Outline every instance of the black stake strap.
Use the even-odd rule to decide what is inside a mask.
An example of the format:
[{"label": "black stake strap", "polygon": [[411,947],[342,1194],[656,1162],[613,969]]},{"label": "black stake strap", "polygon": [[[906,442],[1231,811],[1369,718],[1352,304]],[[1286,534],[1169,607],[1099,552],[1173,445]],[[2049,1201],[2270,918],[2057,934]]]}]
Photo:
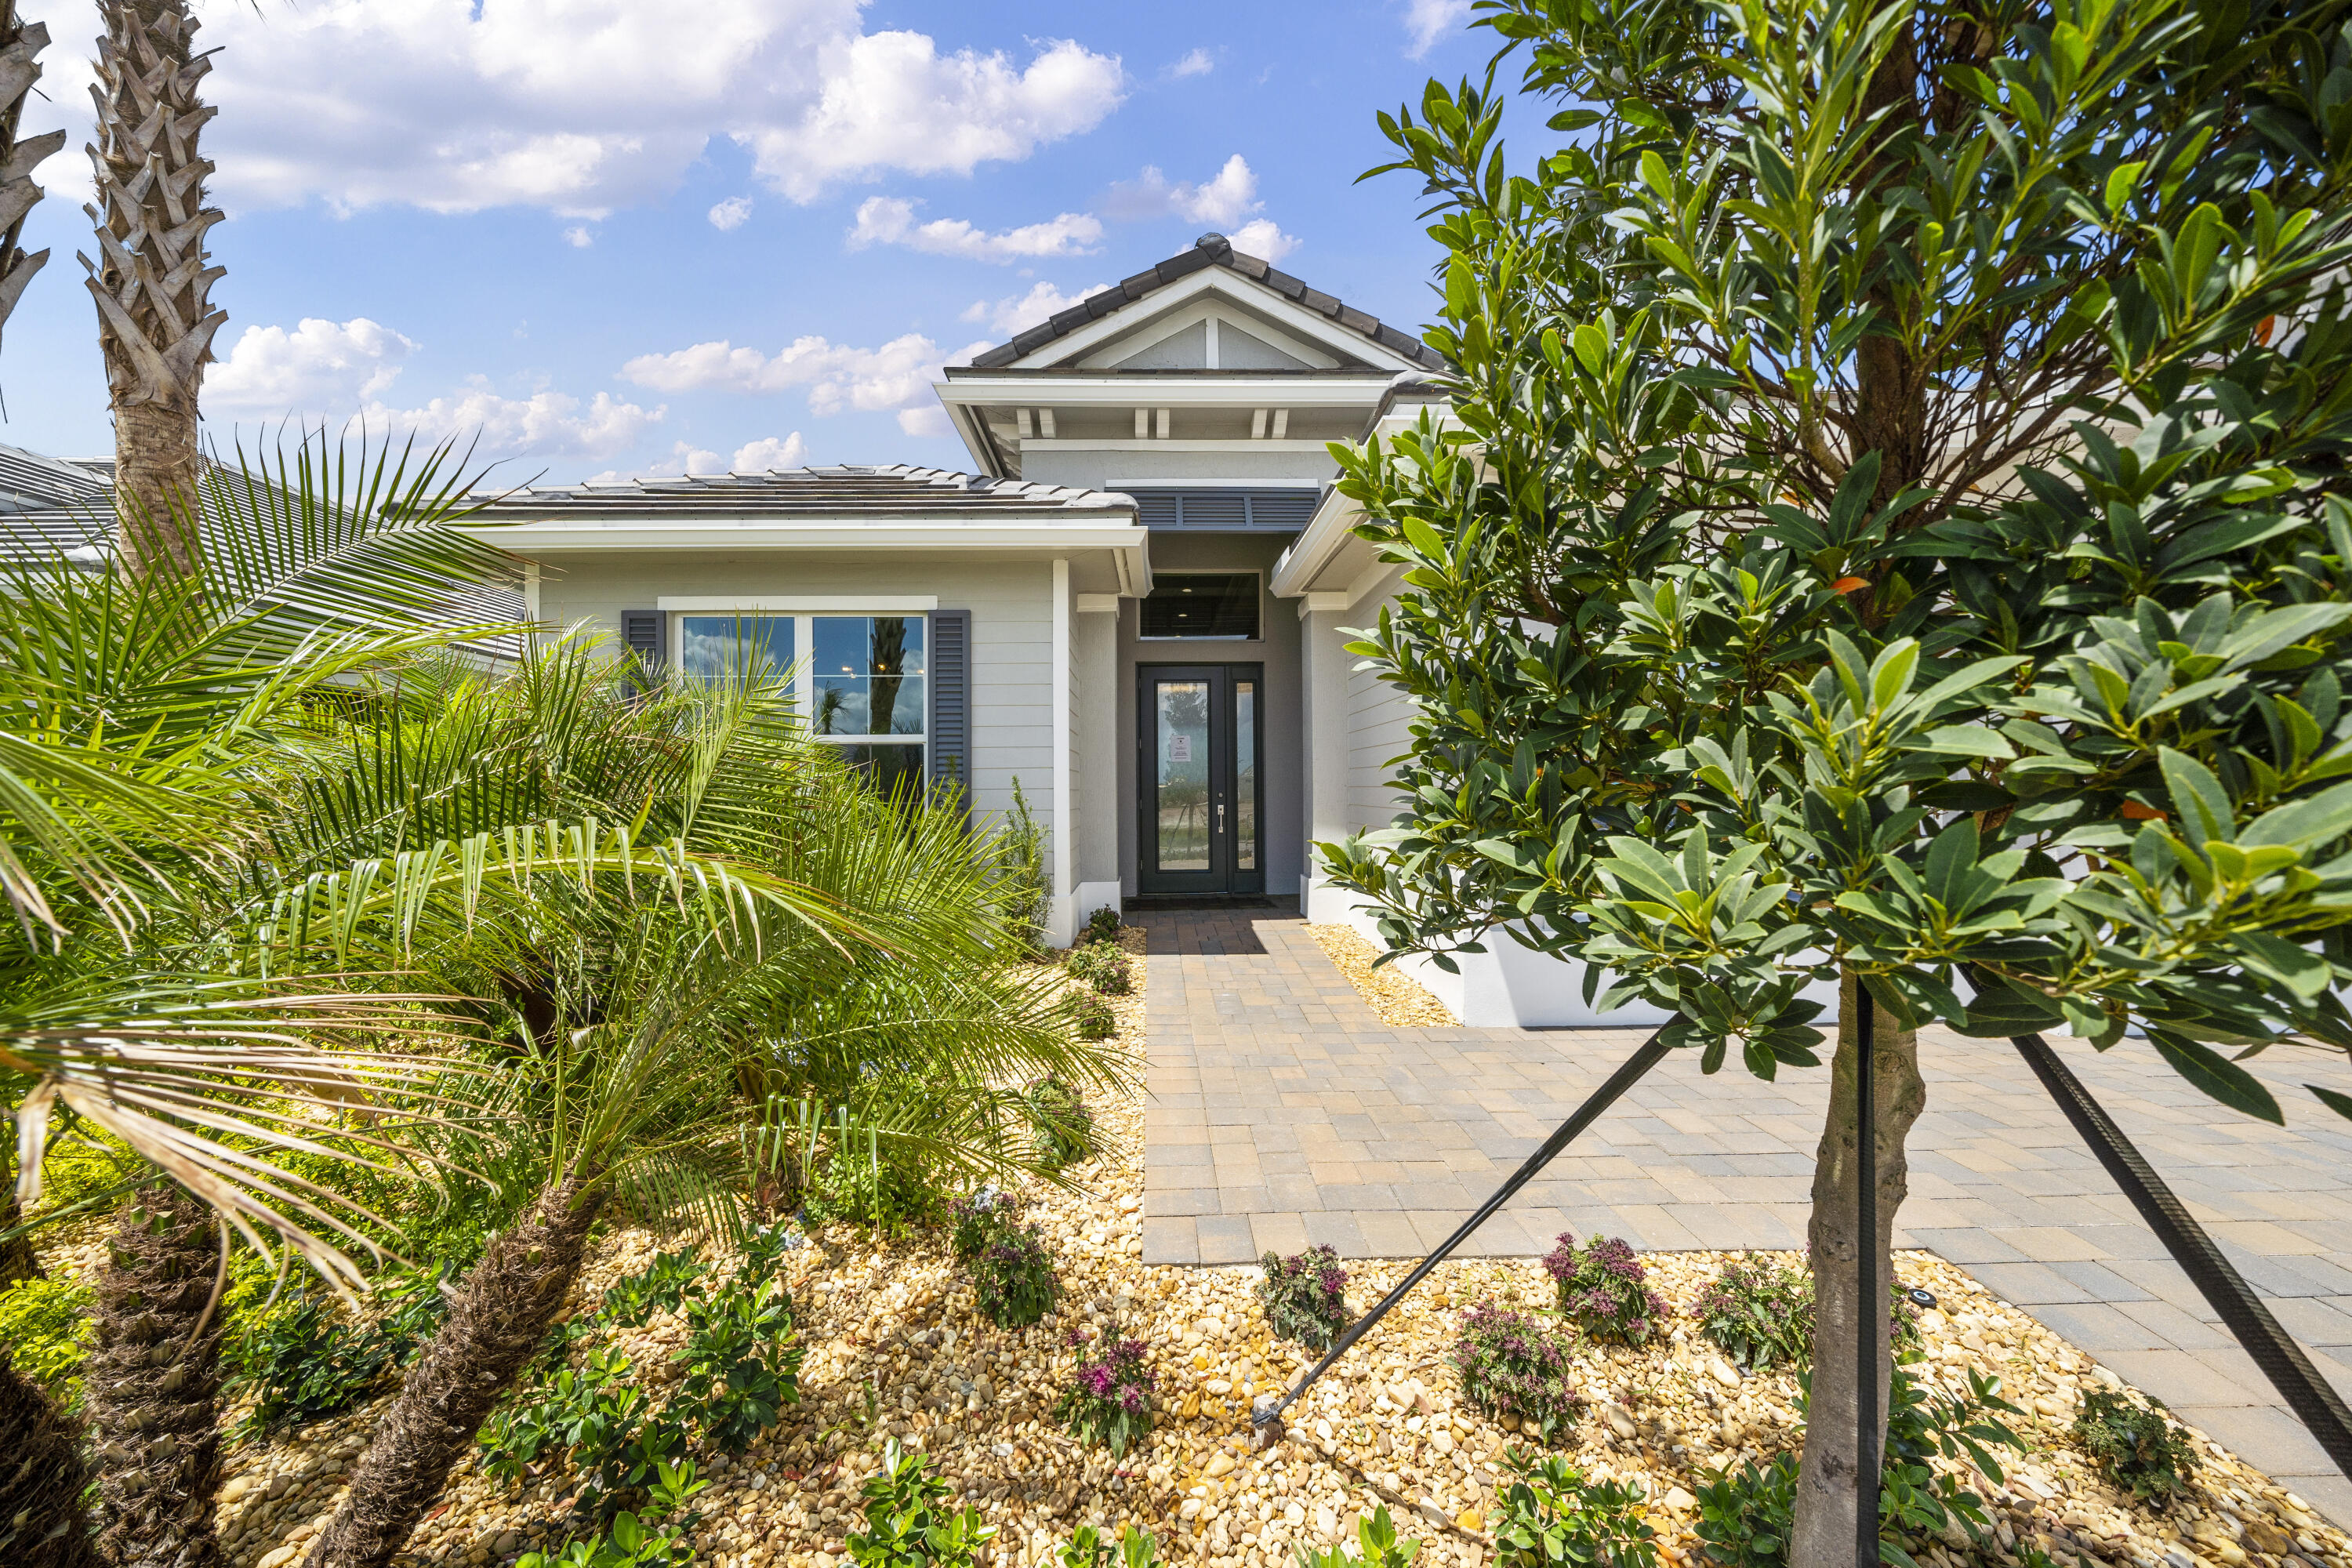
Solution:
[{"label": "black stake strap", "polygon": [[1856,1568],[1877,1568],[1880,1560],[1881,1433],[1878,1390],[1880,1333],[1887,1313],[1885,1288],[1879,1280],[1874,1123],[1874,1000],[1858,974],[1854,979],[1856,1161],[1856,1434],[1855,1447]]},{"label": "black stake strap", "polygon": [[1576,1110],[1465,1222],[1372,1309],[1349,1327],[1319,1362],[1279,1400],[1252,1413],[1254,1427],[1274,1421],[1438,1265],[1449,1256],[1627,1090],[1669,1053],[1672,1047],[1662,1043],[1662,1027]]},{"label": "black stake strap", "polygon": [[2352,1413],[2203,1229],[2040,1035],[2012,1036],[2012,1042],[2112,1178],[2296,1415],[2347,1477],[2352,1477]]}]

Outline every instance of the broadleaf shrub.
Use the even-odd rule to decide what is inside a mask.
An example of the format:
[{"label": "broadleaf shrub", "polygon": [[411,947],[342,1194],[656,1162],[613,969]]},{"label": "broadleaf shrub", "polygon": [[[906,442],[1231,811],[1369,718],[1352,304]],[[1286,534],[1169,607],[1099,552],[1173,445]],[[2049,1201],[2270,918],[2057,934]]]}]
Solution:
[{"label": "broadleaf shrub", "polygon": [[861,1568],[971,1568],[980,1548],[997,1534],[974,1507],[950,1507],[950,1485],[931,1474],[924,1456],[904,1452],[894,1438],[887,1446],[881,1468],[861,1488],[866,1529],[845,1537],[851,1558]]},{"label": "broadleaf shrub", "polygon": [[2144,1406],[2122,1393],[2102,1389],[2086,1390],[2072,1428],[2074,1439],[2108,1479],[2140,1500],[2162,1500],[2185,1492],[2199,1465],[2192,1445],[2154,1399]]},{"label": "broadleaf shrub", "polygon": [[1118,911],[1108,906],[1101,906],[1090,912],[1087,919],[1081,939],[1086,943],[1114,942],[1123,925]]},{"label": "broadleaf shrub", "polygon": [[1158,1568],[1158,1542],[1150,1531],[1132,1525],[1124,1528],[1115,1542],[1105,1540],[1098,1527],[1083,1524],[1075,1531],[1070,1542],[1059,1551],[1056,1561],[1060,1568]]},{"label": "broadleaf shrub", "polygon": [[1070,950],[1063,966],[1070,975],[1090,985],[1097,994],[1104,995],[1126,995],[1131,991],[1131,967],[1127,954],[1110,942],[1087,941]]},{"label": "broadleaf shrub", "polygon": [[256,1402],[236,1430],[250,1437],[297,1428],[346,1411],[397,1369],[411,1351],[434,1332],[446,1311],[438,1273],[427,1270],[392,1270],[383,1275],[376,1294],[386,1309],[371,1320],[354,1321],[332,1300],[299,1289],[274,1308],[245,1314],[245,1322],[225,1352],[226,1381],[233,1389],[252,1391]]},{"label": "broadleaf shrub", "polygon": [[755,1287],[732,1289],[687,1305],[688,1342],[674,1357],[685,1363],[686,1375],[670,1406],[674,1415],[692,1419],[709,1443],[730,1454],[740,1454],[758,1434],[777,1424],[783,1406],[799,1403],[798,1372],[804,1352],[794,1342],[791,1299],[782,1287],[769,1280]]},{"label": "broadleaf shrub", "polygon": [[1514,1451],[1508,1458],[1513,1479],[1499,1489],[1494,1531],[1498,1568],[1554,1568],[1570,1564],[1603,1568],[1654,1568],[1658,1562],[1654,1532],[1645,1521],[1646,1495],[1642,1488],[1623,1481],[1591,1481],[1576,1467],[1559,1456],[1527,1457]]},{"label": "broadleaf shrub", "polygon": [[1039,1228],[1034,1225],[1004,1226],[971,1265],[977,1309],[998,1328],[1024,1327],[1041,1321],[1055,1306],[1060,1290],[1051,1253]]},{"label": "broadleaf shrub", "polygon": [[646,1268],[618,1280],[604,1291],[598,1314],[606,1323],[632,1328],[644,1326],[656,1310],[683,1311],[688,1302],[700,1298],[708,1268],[689,1252],[658,1254]]},{"label": "broadleaf shrub", "polygon": [[1810,1359],[1813,1327],[1813,1292],[1811,1273],[1787,1266],[1764,1254],[1749,1253],[1727,1262],[1690,1310],[1702,1335],[1735,1363],[1755,1372],[1783,1364],[1801,1365]]},{"label": "broadleaf shrub", "polygon": [[1106,1444],[1115,1458],[1150,1430],[1155,1415],[1155,1376],[1145,1363],[1146,1350],[1142,1342],[1129,1339],[1108,1342],[1101,1359],[1082,1365],[1056,1405],[1055,1416],[1062,1426],[1086,1442]]},{"label": "broadleaf shrub", "polygon": [[1094,1118],[1082,1095],[1058,1078],[1048,1077],[1033,1085],[1023,1097],[1033,1136],[1045,1170],[1055,1171],[1091,1157],[1097,1147]]},{"label": "broadleaf shrub", "polygon": [[1326,1244],[1286,1258],[1270,1251],[1262,1259],[1263,1276],[1255,1290],[1269,1328],[1277,1338],[1294,1341],[1317,1352],[1325,1352],[1351,1321],[1343,1293],[1349,1278],[1335,1249]]},{"label": "broadleaf shrub", "polygon": [[1728,1468],[1697,1479],[1693,1487],[1698,1515],[1696,1531],[1706,1558],[1723,1568],[1783,1568],[1788,1561],[1789,1539],[1799,1478],[1799,1463],[1791,1454],[1776,1454],[1762,1467],[1748,1459],[1737,1470]]},{"label": "broadleaf shrub", "polygon": [[1384,1502],[1370,1516],[1358,1516],[1358,1544],[1352,1552],[1343,1543],[1311,1550],[1301,1548],[1297,1556],[1298,1568],[1408,1568],[1419,1553],[1423,1543],[1413,1539],[1399,1540],[1394,1521]]},{"label": "broadleaf shrub", "polygon": [[973,1193],[954,1202],[950,1208],[951,1247],[956,1259],[966,1266],[975,1262],[989,1247],[1015,1224],[1013,1199],[992,1185],[984,1185]]},{"label": "broadleaf shrub", "polygon": [[94,1292],[88,1287],[56,1279],[23,1279],[0,1290],[0,1344],[9,1348],[16,1371],[39,1383],[70,1408],[79,1405],[79,1370],[96,1326],[89,1310]]},{"label": "broadleaf shrub", "polygon": [[521,1554],[514,1568],[681,1568],[694,1557],[690,1544],[664,1530],[652,1529],[635,1513],[622,1511],[614,1517],[607,1532],[590,1538],[573,1540],[554,1555],[533,1552]]},{"label": "broadleaf shrub", "polygon": [[1661,1327],[1670,1312],[1662,1298],[1646,1285],[1646,1270],[1629,1244],[1617,1237],[1595,1237],[1580,1248],[1570,1233],[1561,1233],[1555,1250],[1543,1259],[1543,1268],[1554,1280],[1560,1311],[1594,1340],[1638,1347]]},{"label": "broadleaf shrub", "polygon": [[649,1394],[629,1380],[631,1359],[615,1350],[597,1346],[579,1368],[562,1367],[530,1398],[509,1404],[486,1423],[477,1441],[485,1451],[481,1468],[487,1475],[520,1486],[541,1458],[566,1460],[583,1479],[584,1503],[600,1512],[641,1494],[659,1479],[661,1468],[682,1454],[687,1436],[683,1425],[667,1412],[655,1412]]},{"label": "broadleaf shrub", "polygon": [[1568,1334],[1533,1316],[1482,1305],[1465,1314],[1451,1358],[1466,1399],[1494,1417],[1515,1417],[1531,1436],[1546,1443],[1575,1424],[1588,1403],[1570,1380],[1575,1347]]}]

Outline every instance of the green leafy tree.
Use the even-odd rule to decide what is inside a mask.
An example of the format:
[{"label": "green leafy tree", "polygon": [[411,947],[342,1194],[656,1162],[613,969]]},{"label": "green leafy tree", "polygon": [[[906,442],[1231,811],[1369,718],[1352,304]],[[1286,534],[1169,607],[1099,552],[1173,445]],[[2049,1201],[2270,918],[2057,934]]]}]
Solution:
[{"label": "green leafy tree", "polygon": [[[1835,982],[1844,1005],[1813,1192],[1817,1367],[1790,1556],[1827,1562],[1851,1548],[1856,1483],[1881,1458],[1856,1448],[1854,1258],[1885,1247],[1907,1182],[1903,1143],[1925,1102],[1916,1031],[1931,1019],[1981,1036],[2063,1025],[2105,1048],[2136,1023],[2167,1061],[2231,1105],[2277,1121],[2273,1094],[2231,1057],[2296,1035],[2342,1046],[2352,720],[2346,709],[2352,331],[2344,298],[2352,52],[2342,0],[2198,10],[2167,0],[1937,5],[1763,0],[1663,9],[1596,0],[1481,0],[1481,17],[1524,62],[1522,114],[1550,112],[1540,154],[1507,161],[1496,75],[1428,90],[1382,127],[1433,197],[1450,409],[1342,457],[1340,485],[1404,581],[1356,649],[1419,707],[1395,826],[1323,848],[1335,879],[1372,902],[1391,946],[1439,955],[1507,939],[1590,966],[1599,1000],[1669,1007],[1704,1070],[1817,1065],[1813,984]],[[1868,1135],[1878,1176],[1876,1236],[1857,1234],[1855,1159]],[[1875,1125],[1857,1126],[1853,1079],[1865,1047],[1877,1082]],[[1857,985],[1878,1002],[1875,1037],[1853,1038]]]}]

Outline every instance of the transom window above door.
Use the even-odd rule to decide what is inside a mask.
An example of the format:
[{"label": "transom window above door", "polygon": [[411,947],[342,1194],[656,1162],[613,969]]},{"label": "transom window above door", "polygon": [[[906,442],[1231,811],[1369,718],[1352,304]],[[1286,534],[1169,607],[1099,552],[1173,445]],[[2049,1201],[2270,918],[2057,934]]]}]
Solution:
[{"label": "transom window above door", "polygon": [[848,762],[870,774],[880,788],[922,787],[926,763],[928,618],[924,616],[692,612],[673,614],[678,668],[690,679],[722,679],[745,672],[789,675],[795,710],[808,721],[818,741],[845,749]]}]

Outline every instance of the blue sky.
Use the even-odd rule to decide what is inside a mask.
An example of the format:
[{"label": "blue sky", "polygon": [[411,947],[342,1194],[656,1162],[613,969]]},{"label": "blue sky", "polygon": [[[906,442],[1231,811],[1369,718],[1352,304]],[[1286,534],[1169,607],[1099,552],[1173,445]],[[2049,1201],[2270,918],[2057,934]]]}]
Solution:
[{"label": "blue sky", "polygon": [[[1373,114],[1418,95],[1424,78],[1481,68],[1493,36],[1463,31],[1467,0],[985,6],[879,0],[211,0],[199,44],[221,48],[207,89],[222,112],[204,132],[226,221],[210,234],[226,311],[204,403],[216,441],[288,417],[478,435],[501,480],[887,460],[966,466],[928,390],[936,366],[1218,229],[1242,237],[1319,288],[1410,328],[1424,319],[1431,256],[1410,180],[1353,181],[1386,153]],[[25,245],[55,252],[10,321],[0,353],[5,443],[74,456],[111,447],[91,306],[81,282],[92,9],[32,2],[54,38],[29,130],[68,126],[70,152],[48,162]]]}]

